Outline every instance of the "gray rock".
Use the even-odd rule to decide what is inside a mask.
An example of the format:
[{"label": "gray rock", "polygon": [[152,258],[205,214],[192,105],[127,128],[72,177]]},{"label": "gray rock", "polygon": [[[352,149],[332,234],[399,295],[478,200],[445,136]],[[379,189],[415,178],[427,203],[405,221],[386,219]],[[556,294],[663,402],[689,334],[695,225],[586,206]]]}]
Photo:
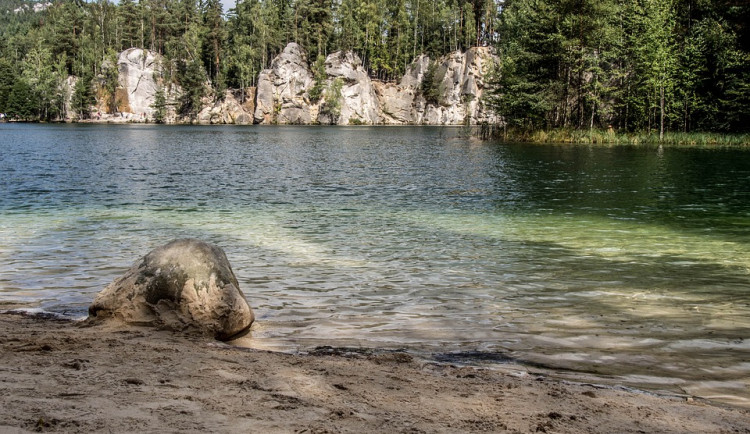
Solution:
[{"label": "gray rock", "polygon": [[477,124],[484,122],[496,123],[500,120],[494,112],[486,107],[482,99],[486,85],[484,78],[497,60],[488,47],[475,47],[464,53],[455,52],[436,60],[437,64],[435,75],[440,91],[438,104],[427,103],[421,94],[422,81],[431,61],[426,55],[419,56],[408,68],[398,84],[376,82],[375,87],[378,95],[380,115],[384,123],[396,124],[457,125],[466,123]]},{"label": "gray rock", "polygon": [[[500,121],[496,114],[483,103],[483,96],[486,85],[485,78],[497,60],[488,47],[474,47],[463,53],[459,52],[452,53],[438,60],[436,75],[441,93],[438,104],[423,104],[423,108],[418,106],[417,123],[433,125],[457,125],[467,123],[474,125],[484,122],[495,123]],[[421,64],[418,69],[426,69]],[[414,82],[410,78],[407,82]]]},{"label": "gray rock", "polygon": [[151,118],[154,110],[152,106],[158,86],[154,78],[158,72],[159,64],[156,54],[139,48],[131,48],[120,53],[118,60],[119,85],[123,91],[120,103],[121,111],[135,114],[144,118]]},{"label": "gray rock", "polygon": [[388,83],[376,81],[373,84],[378,100],[381,123],[394,125],[405,124],[413,124],[416,122],[417,110],[415,103],[417,96],[417,89],[410,86],[403,86],[392,83]]},{"label": "gray rock", "polygon": [[251,124],[253,115],[252,104],[247,103],[243,104],[239,101],[242,95],[227,89],[223,98],[212,105],[206,105],[199,113],[197,117],[198,123],[203,124]]},{"label": "gray rock", "polygon": [[117,279],[98,294],[89,309],[89,321],[93,323],[114,320],[137,325],[148,325],[174,330],[196,331],[211,335],[220,340],[226,340],[246,334],[254,320],[254,315],[240,290],[239,285],[223,250],[215,245],[193,239],[179,239],[171,242],[154,250],[142,258],[121,277]]},{"label": "gray rock", "polygon": [[[341,125],[346,125],[351,123],[372,124],[380,124],[380,117],[378,111],[378,99],[370,77],[364,69],[360,58],[352,52],[335,52],[326,57],[325,67],[328,78],[327,83],[330,88],[333,81],[338,79],[343,81],[341,92],[341,111],[337,123]],[[324,121],[319,118],[319,123],[328,123]]]},{"label": "gray rock", "polygon": [[256,102],[254,117],[257,123],[269,124],[273,123],[286,124],[309,124],[313,119],[309,102],[306,98],[307,91],[313,85],[313,75],[308,66],[306,57],[300,46],[295,43],[289,43],[280,55],[274,58],[269,69],[264,69],[259,75],[257,87]]}]

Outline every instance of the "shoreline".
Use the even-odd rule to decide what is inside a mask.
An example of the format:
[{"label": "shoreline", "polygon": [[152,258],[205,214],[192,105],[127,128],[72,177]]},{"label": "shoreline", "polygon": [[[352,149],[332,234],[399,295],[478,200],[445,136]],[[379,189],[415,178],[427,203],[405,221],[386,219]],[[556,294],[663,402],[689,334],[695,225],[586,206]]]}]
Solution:
[{"label": "shoreline", "polygon": [[750,432],[750,410],[685,398],[656,395],[652,393],[551,379],[539,374],[450,365],[421,360],[403,352],[355,351],[327,346],[301,355],[237,347],[204,338],[145,328],[81,325],[68,320],[17,313],[4,313],[0,315],[0,400],[0,432],[164,431],[175,432],[423,432]]},{"label": "shoreline", "polygon": [[[548,131],[540,130],[523,134],[512,134],[508,137],[485,130],[488,126],[480,124],[463,125],[459,124],[365,124],[331,125],[310,123],[306,124],[225,123],[197,122],[175,122],[159,123],[150,121],[107,117],[98,120],[92,119],[74,121],[70,119],[46,122],[28,121],[0,121],[1,124],[80,125],[114,125],[171,126],[218,126],[241,127],[402,127],[422,127],[470,130],[471,136],[482,141],[506,144],[547,145],[608,147],[645,147],[679,149],[697,148],[702,149],[732,149],[747,150],[750,146],[750,133],[740,133],[696,132],[690,133],[668,132],[663,140],[659,140],[657,135],[645,131],[637,132],[613,133],[601,130],[586,131],[582,130],[558,130]],[[493,132],[500,131],[499,127],[489,126]]]}]

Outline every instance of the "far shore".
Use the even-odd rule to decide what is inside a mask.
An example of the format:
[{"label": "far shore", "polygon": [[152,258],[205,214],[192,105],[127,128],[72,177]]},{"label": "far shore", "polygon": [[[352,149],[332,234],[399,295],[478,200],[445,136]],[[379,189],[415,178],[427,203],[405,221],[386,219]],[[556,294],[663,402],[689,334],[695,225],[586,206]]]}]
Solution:
[{"label": "far shore", "polygon": [[347,351],[328,346],[305,354],[288,354],[236,347],[205,338],[145,328],[82,325],[76,322],[18,313],[0,314],[0,432],[231,432],[366,433],[397,432],[420,433],[494,432],[593,433],[750,433],[750,410],[716,405],[709,402],[557,380],[538,374],[454,366],[421,360],[407,353],[379,351]]},{"label": "far shore", "polygon": [[548,131],[540,130],[529,131],[503,130],[502,126],[475,124],[469,126],[454,124],[439,125],[425,124],[360,124],[338,125],[308,124],[265,124],[241,123],[181,122],[159,123],[128,113],[126,117],[108,114],[96,118],[75,120],[67,119],[48,122],[30,122],[15,120],[5,120],[0,123],[80,124],[111,125],[212,126],[258,126],[361,127],[432,127],[469,129],[470,135],[484,141],[489,140],[507,143],[525,143],[531,145],[581,145],[610,147],[615,146],[628,146],[717,149],[727,148],[746,149],[750,148],[750,134],[734,133],[695,132],[688,133],[669,132],[660,138],[658,132],[616,132],[612,130],[575,130],[561,129]]}]

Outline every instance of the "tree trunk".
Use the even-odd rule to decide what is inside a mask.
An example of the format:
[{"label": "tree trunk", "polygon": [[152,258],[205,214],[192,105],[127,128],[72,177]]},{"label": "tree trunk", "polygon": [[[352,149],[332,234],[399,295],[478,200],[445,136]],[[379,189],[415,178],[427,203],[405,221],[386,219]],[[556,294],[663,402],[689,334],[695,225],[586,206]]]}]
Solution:
[{"label": "tree trunk", "polygon": [[416,10],[415,12],[414,31],[413,52],[413,58],[417,58],[416,57],[417,33],[419,17],[419,0],[417,0]]},{"label": "tree trunk", "polygon": [[660,143],[663,139],[664,131],[664,126],[665,104],[665,96],[664,87],[663,84],[660,88],[660,130],[659,137]]}]

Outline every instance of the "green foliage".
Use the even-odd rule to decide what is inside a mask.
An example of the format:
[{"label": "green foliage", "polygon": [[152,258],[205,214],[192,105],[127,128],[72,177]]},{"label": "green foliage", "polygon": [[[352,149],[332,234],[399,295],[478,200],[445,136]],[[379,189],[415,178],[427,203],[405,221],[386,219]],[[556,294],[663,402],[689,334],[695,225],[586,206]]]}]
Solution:
[{"label": "green foliage", "polygon": [[179,82],[182,87],[183,92],[180,98],[179,113],[184,116],[188,116],[194,120],[201,106],[202,99],[205,94],[205,85],[207,78],[199,60],[196,60],[183,64],[179,71]]},{"label": "green foliage", "polygon": [[441,82],[444,74],[440,74],[438,62],[430,61],[422,79],[420,90],[427,103],[435,105],[439,104],[441,95]]},{"label": "green foliage", "polygon": [[4,113],[8,111],[7,106],[9,97],[17,75],[13,67],[9,61],[5,59],[0,59],[0,113]]},{"label": "green foliage", "polygon": [[77,114],[80,119],[89,119],[91,112],[91,106],[97,102],[92,87],[92,80],[91,76],[85,76],[79,78],[76,82],[71,100],[71,109]]},{"label": "green foliage", "polygon": [[497,90],[489,101],[505,119],[508,126],[520,130],[589,129],[613,127],[625,131],[643,130],[656,133],[663,138],[666,131],[694,131],[698,130],[747,131],[750,127],[748,123],[750,64],[748,57],[750,46],[748,28],[738,16],[749,13],[750,7],[742,3],[730,6],[719,0],[638,0],[627,2],[612,0],[510,0],[505,2],[498,26],[500,65],[492,81]]},{"label": "green foliage", "polygon": [[750,147],[750,134],[693,133],[673,132],[667,132],[660,138],[659,134],[655,132],[617,133],[612,130],[602,130],[598,129],[588,130],[565,129],[541,130],[531,131],[511,128],[503,131],[494,130],[492,136],[501,138],[505,141],[513,142],[574,144],[648,146],[658,146],[663,145],[675,147],[724,148],[745,148]]},{"label": "green foliage", "polygon": [[312,88],[308,92],[311,101],[315,102],[319,101],[322,95],[325,88],[325,84],[327,76],[325,69],[325,59],[323,55],[319,55],[316,61],[313,66],[314,78],[314,83]]},{"label": "green foliage", "polygon": [[339,78],[335,78],[330,84],[326,90],[324,103],[321,108],[321,113],[329,115],[331,124],[337,124],[341,113],[341,104],[343,83],[343,79]]},{"label": "green foliage", "polygon": [[21,120],[32,120],[36,118],[38,113],[31,87],[24,79],[18,79],[14,84],[9,95],[6,108],[8,115],[12,118],[17,118]]},{"label": "green foliage", "polygon": [[212,82],[217,93],[222,94],[226,86],[223,71],[224,44],[227,38],[225,21],[222,16],[222,6],[220,0],[205,0],[203,7],[202,46],[203,50],[202,55],[204,65],[208,74],[208,77]]},{"label": "green foliage", "polygon": [[119,85],[119,75],[117,67],[117,55],[113,52],[111,50],[102,66],[102,85],[105,95],[107,109],[109,113],[116,113],[118,108],[117,93],[117,89]]},{"label": "green foliage", "polygon": [[154,122],[159,123],[164,123],[166,119],[167,109],[166,97],[165,92],[163,87],[159,87],[155,95],[154,102],[151,107],[154,109]]}]

